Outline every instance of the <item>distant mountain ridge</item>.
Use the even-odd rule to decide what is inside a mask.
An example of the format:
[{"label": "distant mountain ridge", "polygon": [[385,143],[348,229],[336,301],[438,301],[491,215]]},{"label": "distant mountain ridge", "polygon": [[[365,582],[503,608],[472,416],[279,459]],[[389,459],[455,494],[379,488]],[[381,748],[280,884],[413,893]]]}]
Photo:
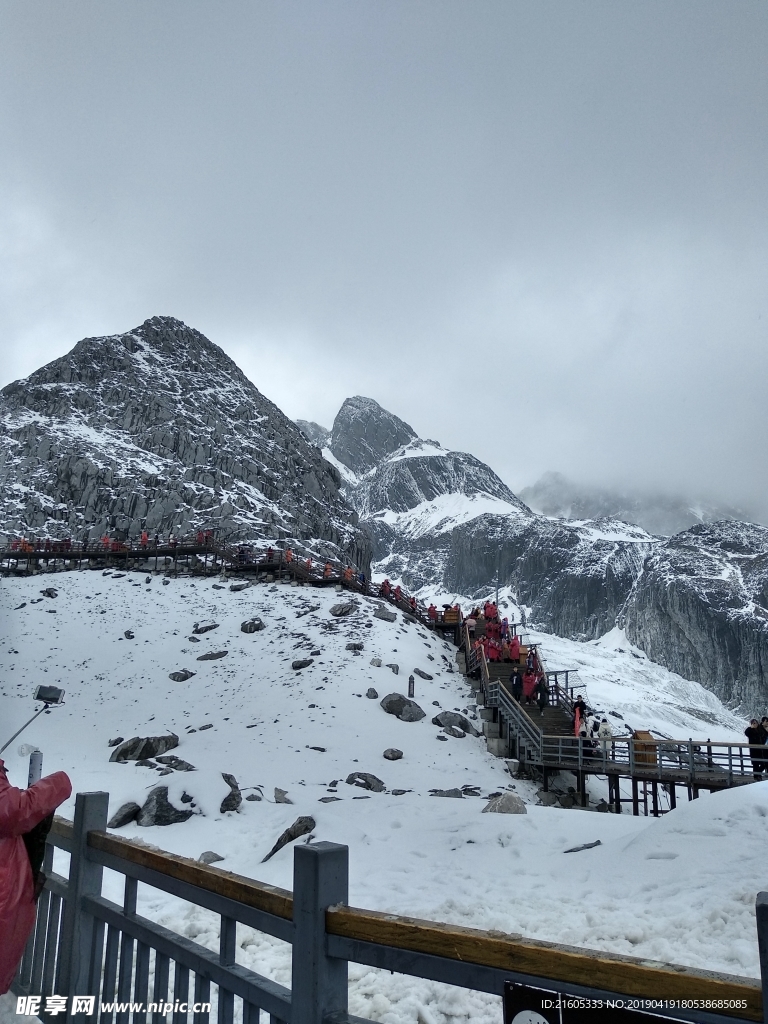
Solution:
[{"label": "distant mountain ridge", "polygon": [[574,483],[558,472],[546,472],[534,485],[521,489],[520,496],[532,509],[544,515],[576,520],[610,517],[638,525],[652,535],[671,536],[698,524],[729,520],[741,521],[747,518],[744,512],[736,507],[720,505],[705,501],[691,501],[679,496],[641,491],[589,486]]}]

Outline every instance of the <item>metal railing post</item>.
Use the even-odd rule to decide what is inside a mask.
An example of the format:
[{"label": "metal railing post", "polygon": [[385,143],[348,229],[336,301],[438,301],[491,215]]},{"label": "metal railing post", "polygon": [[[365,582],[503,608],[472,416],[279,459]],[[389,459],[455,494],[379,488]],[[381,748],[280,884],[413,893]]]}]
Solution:
[{"label": "metal railing post", "polygon": [[80,905],[82,895],[101,896],[102,866],[89,860],[87,854],[87,835],[89,831],[105,831],[107,822],[109,794],[105,792],[77,793],[75,807],[68,887],[59,942],[59,956],[54,993],[68,997],[67,1021],[72,1019],[72,995],[97,995],[98,979],[90,979],[90,963],[95,921],[91,915],[83,912]]},{"label": "metal railing post", "polygon": [[764,1024],[768,1024],[768,892],[758,892],[756,899],[756,921],[762,988],[763,1018]]},{"label": "metal railing post", "polygon": [[326,952],[325,911],[329,906],[348,903],[348,875],[349,849],[344,845],[322,842],[295,847],[294,853],[293,917],[294,933],[292,956],[291,1024],[322,1024],[325,1015],[335,1012],[346,1013],[348,1005],[348,964],[345,960],[329,957]]}]

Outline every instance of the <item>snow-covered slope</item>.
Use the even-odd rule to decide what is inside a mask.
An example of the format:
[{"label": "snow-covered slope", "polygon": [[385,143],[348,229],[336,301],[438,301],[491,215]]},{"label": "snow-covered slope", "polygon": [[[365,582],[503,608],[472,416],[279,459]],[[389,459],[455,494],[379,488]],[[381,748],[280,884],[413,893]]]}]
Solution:
[{"label": "snow-covered slope", "polygon": [[[335,591],[261,584],[235,594],[217,580],[178,578],[163,586],[160,577],[84,572],[2,581],[0,615],[6,625],[0,656],[3,738],[31,714],[30,693],[41,680],[65,687],[67,704],[37,721],[23,738],[43,749],[45,770],[66,769],[78,790],[109,790],[111,811],[126,800],[142,803],[152,787],[164,784],[177,807],[184,790],[194,797],[194,817],[162,828],[127,825],[119,832],[195,858],[210,848],[224,857],[220,867],[291,888],[291,847],[260,864],[277,837],[301,814],[315,817],[314,837],[350,845],[352,904],[750,975],[758,975],[753,909],[755,891],[768,886],[764,849],[768,786],[701,799],[659,821],[536,806],[533,784],[512,780],[478,737],[448,738],[430,720],[441,708],[474,714],[469,689],[453,668],[454,649],[416,625],[373,618],[374,601],[362,598],[353,616],[331,617]],[[589,700],[636,729],[649,725],[663,734],[741,740],[743,724],[702,688],[653,665],[617,633],[585,645],[540,635],[551,668],[576,668]],[[351,1011],[391,1024],[498,1022],[496,1000],[362,968],[352,968]],[[110,762],[109,739],[171,732],[181,737],[173,753],[195,766],[195,772],[169,772]],[[140,890],[141,911],[213,949],[218,941],[216,916]],[[289,957],[282,943],[240,928],[238,961],[289,984]],[[416,700],[428,715],[417,723],[404,723],[385,713],[366,690],[407,692],[407,676],[417,667],[434,679],[416,678]],[[482,814],[485,801],[469,794],[460,800],[430,796],[430,790],[468,787],[484,796],[512,786],[530,803],[525,817]],[[238,813],[218,811],[229,790],[220,773],[233,773],[246,797]],[[343,781],[358,770],[381,778],[386,791],[368,792]],[[12,781],[23,785],[27,765],[13,747],[6,758]],[[265,622],[265,630],[245,635],[239,624],[255,614]],[[602,847],[566,856],[565,849],[598,839]],[[184,667],[197,673],[184,683],[172,682],[168,674]],[[218,625],[191,642],[193,625],[209,621]],[[274,803],[275,786],[286,791],[293,805]],[[107,893],[119,900],[118,879],[107,876]],[[199,662],[201,653],[227,650],[220,660]],[[39,598],[44,585],[56,585],[58,598]],[[403,750],[402,760],[383,759],[389,746]],[[306,657],[313,664],[297,672],[290,665]],[[349,643],[363,643],[360,654],[346,649]]]},{"label": "snow-covered slope", "polygon": [[213,527],[226,537],[289,537],[338,545],[359,564],[367,563],[366,541],[355,525],[355,516],[339,492],[340,477],[290,419],[262,395],[225,353],[201,334],[171,317],[155,317],[126,334],[81,340],[69,353],[0,392],[0,531],[14,535],[98,536],[106,530],[135,537],[144,526],[151,532]]}]

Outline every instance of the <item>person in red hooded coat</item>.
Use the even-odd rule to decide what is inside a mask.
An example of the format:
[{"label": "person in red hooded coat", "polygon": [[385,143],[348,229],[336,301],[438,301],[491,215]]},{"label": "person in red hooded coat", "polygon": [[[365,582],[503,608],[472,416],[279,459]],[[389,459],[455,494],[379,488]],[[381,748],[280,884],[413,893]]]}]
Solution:
[{"label": "person in red hooded coat", "polygon": [[25,790],[16,789],[8,781],[3,761],[0,758],[0,995],[8,991],[24,952],[26,943],[34,925],[36,915],[35,882],[23,836],[47,817],[71,795],[72,786],[66,773],[58,772],[44,778]]}]

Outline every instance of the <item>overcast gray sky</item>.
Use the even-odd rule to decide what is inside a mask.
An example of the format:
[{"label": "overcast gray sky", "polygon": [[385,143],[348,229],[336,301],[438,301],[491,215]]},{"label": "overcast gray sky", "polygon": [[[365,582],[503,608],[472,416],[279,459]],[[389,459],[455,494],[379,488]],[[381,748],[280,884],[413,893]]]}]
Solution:
[{"label": "overcast gray sky", "polygon": [[562,0],[429,2],[425,0],[134,1],[0,2],[0,385],[66,352],[80,337],[124,331],[157,314],[176,315],[220,344],[288,415],[329,424],[346,395],[367,394],[411,423],[420,434],[480,456],[517,488],[549,469],[596,482],[629,481],[745,501],[768,492],[767,339],[768,5],[762,0]]}]

